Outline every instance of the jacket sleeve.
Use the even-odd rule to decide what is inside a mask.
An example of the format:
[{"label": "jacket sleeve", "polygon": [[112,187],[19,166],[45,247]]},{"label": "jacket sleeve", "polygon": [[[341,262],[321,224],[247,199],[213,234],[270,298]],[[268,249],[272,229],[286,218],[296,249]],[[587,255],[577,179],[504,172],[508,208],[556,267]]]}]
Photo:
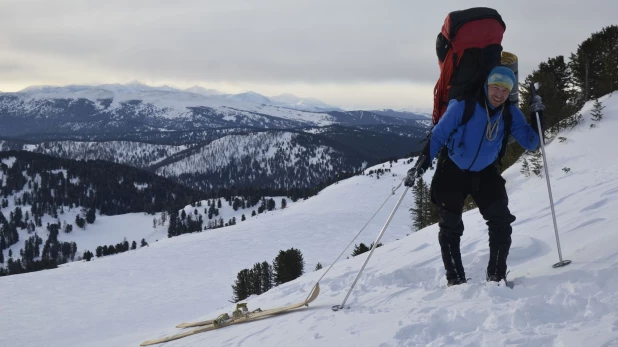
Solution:
[{"label": "jacket sleeve", "polygon": [[512,122],[511,129],[511,133],[516,140],[520,145],[528,150],[532,151],[537,149],[540,144],[538,135],[531,125],[527,123],[523,114],[520,109],[514,106],[511,106]]},{"label": "jacket sleeve", "polygon": [[458,101],[454,99],[450,101],[445,112],[437,124],[433,128],[429,143],[430,147],[429,156],[429,160],[433,160],[446,143],[451,133],[458,127],[461,122],[465,106],[465,101]]}]

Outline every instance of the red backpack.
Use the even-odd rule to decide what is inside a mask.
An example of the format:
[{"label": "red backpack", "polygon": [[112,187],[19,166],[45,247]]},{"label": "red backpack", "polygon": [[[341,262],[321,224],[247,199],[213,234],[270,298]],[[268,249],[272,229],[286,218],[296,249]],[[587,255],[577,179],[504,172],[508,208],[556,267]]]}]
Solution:
[{"label": "red backpack", "polygon": [[434,88],[434,105],[432,119],[433,125],[437,124],[447,107],[449,100],[456,98],[466,98],[476,93],[482,86],[492,68],[501,63],[502,47],[502,41],[506,26],[498,12],[494,9],[482,7],[477,7],[464,10],[451,12],[447,16],[441,31],[437,36],[436,51],[439,60],[440,76]]}]

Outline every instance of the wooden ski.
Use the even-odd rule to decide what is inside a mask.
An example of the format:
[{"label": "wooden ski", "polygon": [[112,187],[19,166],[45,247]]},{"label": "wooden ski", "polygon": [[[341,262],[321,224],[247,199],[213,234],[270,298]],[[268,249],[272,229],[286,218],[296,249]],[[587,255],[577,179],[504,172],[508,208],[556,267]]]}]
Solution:
[{"label": "wooden ski", "polygon": [[202,327],[166,337],[142,342],[139,346],[147,346],[171,341],[175,340],[196,334],[209,331],[214,330],[231,325],[239,324],[256,320],[268,317],[303,307],[314,301],[318,297],[320,289],[318,283],[309,297],[304,301],[294,304],[282,307],[265,310],[258,312],[254,312],[246,313],[237,318],[231,318],[230,320],[217,324],[213,324],[216,320],[209,320],[198,322],[178,324],[178,327],[187,327],[202,326]]}]

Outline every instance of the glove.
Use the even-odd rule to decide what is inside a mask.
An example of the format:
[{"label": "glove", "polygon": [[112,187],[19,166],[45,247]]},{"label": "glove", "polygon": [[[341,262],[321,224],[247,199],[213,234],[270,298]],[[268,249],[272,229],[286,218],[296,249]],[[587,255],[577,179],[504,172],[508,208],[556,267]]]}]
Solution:
[{"label": "glove", "polygon": [[404,182],[404,186],[411,187],[415,184],[415,179],[425,173],[429,167],[430,162],[425,155],[421,155],[416,165],[408,171]]},{"label": "glove", "polygon": [[408,187],[413,187],[417,176],[417,172],[416,168],[410,168],[412,169],[408,170],[407,175],[404,181],[404,185]]},{"label": "glove", "polygon": [[538,95],[534,95],[536,96],[533,96],[529,106],[530,106],[530,111],[534,113],[534,112],[538,112],[546,110],[545,109],[545,107],[542,101],[542,98]]}]

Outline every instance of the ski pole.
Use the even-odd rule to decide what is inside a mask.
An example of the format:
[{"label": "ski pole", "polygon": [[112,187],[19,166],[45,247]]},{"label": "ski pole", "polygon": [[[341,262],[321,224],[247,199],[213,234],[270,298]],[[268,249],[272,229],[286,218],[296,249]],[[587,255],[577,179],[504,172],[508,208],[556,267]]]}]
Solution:
[{"label": "ski pole", "polygon": [[350,289],[341,305],[336,305],[332,307],[332,311],[337,311],[344,308],[345,303],[347,300],[358,280],[361,274],[364,269],[377,246],[386,229],[402,201],[409,188],[406,185],[406,188],[401,195],[396,205],[392,211],[388,219],[380,232],[369,253],[364,263],[356,277]]},{"label": "ski pole", "polygon": [[[536,118],[537,127],[538,127],[539,138],[544,165],[544,169],[546,177],[551,209],[552,213],[554,227],[558,253],[559,257],[559,262],[555,264],[551,267],[556,268],[565,266],[571,263],[571,260],[563,260],[562,257],[561,248],[560,244],[556,218],[551,187],[546,157],[544,145],[544,136],[541,125],[540,118],[538,112],[535,112]],[[532,83],[530,86],[531,92],[531,97],[535,97],[536,93],[535,87]]]}]

